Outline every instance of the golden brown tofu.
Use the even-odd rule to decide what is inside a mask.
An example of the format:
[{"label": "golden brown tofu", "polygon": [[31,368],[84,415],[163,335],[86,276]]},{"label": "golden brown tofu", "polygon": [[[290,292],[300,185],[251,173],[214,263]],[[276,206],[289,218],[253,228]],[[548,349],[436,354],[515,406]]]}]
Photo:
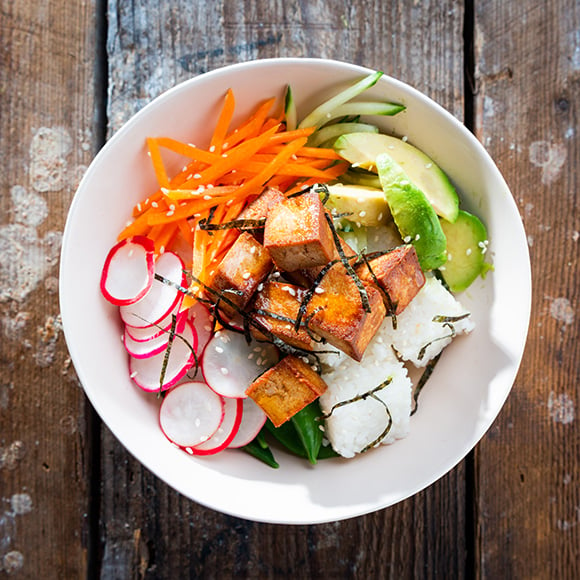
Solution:
[{"label": "golden brown tofu", "polygon": [[[327,264],[299,271],[303,277],[311,283],[312,283]],[[349,261],[352,265],[356,262],[357,255],[356,253],[345,240],[339,237],[341,248],[345,256],[350,259]],[[340,259],[340,255],[334,244],[333,256],[331,261],[335,261]]]},{"label": "golden brown tofu", "polygon": [[314,191],[310,191],[301,195],[291,198],[286,198],[283,202],[272,206],[266,219],[264,234],[264,245],[270,252],[275,263],[280,270],[291,272],[302,269],[323,265],[332,259],[335,251],[332,233],[325,217],[325,211],[318,194]]},{"label": "golden brown tofu", "polygon": [[278,363],[260,376],[246,389],[246,394],[258,404],[277,428],[306,406],[315,400],[326,390],[327,386],[321,377],[306,363],[294,356],[288,355]]},{"label": "golden brown tofu", "polygon": [[271,208],[280,203],[286,199],[283,193],[275,187],[269,187],[247,206],[244,209],[239,215],[239,219],[250,219],[254,220],[259,219],[266,218]]},{"label": "golden brown tofu", "polygon": [[[242,232],[227,253],[218,267],[211,286],[221,293],[240,308],[244,308],[252,297],[260,283],[264,281],[273,267],[272,261],[268,251],[248,232]],[[235,311],[229,306],[222,302],[220,306],[224,312],[231,315]]]},{"label": "golden brown tofu", "polygon": [[370,313],[364,310],[358,288],[342,263],[338,263],[332,266],[321,282],[307,308],[310,329],[327,340],[331,344],[356,360],[360,361],[368,344],[380,326],[386,314],[386,310],[380,292],[374,286],[364,283],[370,306]]},{"label": "golden brown tofu", "polygon": [[[275,314],[270,316],[257,312],[254,316],[255,320],[259,322],[273,334],[290,345],[307,350],[314,350],[315,342],[303,327],[296,332],[293,321],[295,321],[306,290],[294,285],[282,282],[270,281],[263,284],[263,288],[257,292],[253,306],[253,311],[265,311]],[[283,317],[289,320],[283,320],[275,316]]]},{"label": "golden brown tofu", "polygon": [[[401,313],[424,285],[425,277],[420,267],[415,249],[411,244],[394,249],[390,252],[369,261],[370,267],[380,286],[384,290],[382,293],[387,311],[390,307],[389,299],[397,315]],[[377,284],[365,263],[357,267],[356,272],[365,283]],[[389,298],[385,297],[384,292],[386,292]]]}]

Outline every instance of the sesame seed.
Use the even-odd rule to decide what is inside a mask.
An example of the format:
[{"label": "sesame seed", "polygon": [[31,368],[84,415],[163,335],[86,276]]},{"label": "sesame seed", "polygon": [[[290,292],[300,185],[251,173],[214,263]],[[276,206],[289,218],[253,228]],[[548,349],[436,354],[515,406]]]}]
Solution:
[{"label": "sesame seed", "polygon": [[250,254],[255,254],[256,250],[256,247],[254,246],[252,246],[249,251],[250,251]]},{"label": "sesame seed", "polygon": [[262,349],[260,348],[262,347],[255,347],[253,350],[253,352],[260,353]]},{"label": "sesame seed", "polygon": [[221,373],[225,376],[229,374],[229,370],[227,368],[223,367],[221,367],[220,370]]},{"label": "sesame seed", "polygon": [[358,215],[362,218],[366,216],[366,211],[362,210],[363,211],[360,211]]},{"label": "sesame seed", "polygon": [[418,232],[415,237],[415,241],[421,240],[420,239],[420,235]]},{"label": "sesame seed", "polygon": [[214,151],[215,153],[215,145],[211,145],[209,148],[209,151],[213,153]]},{"label": "sesame seed", "polygon": [[185,450],[188,454],[193,455],[193,451],[191,447],[185,447]]},{"label": "sesame seed", "polygon": [[222,347],[218,346],[216,346],[215,349],[216,352],[221,354],[222,352],[223,354],[224,350]]},{"label": "sesame seed", "polygon": [[142,209],[141,203],[138,203],[137,206],[138,211],[141,211]]},{"label": "sesame seed", "polygon": [[196,179],[200,179],[201,178],[201,174],[197,173],[192,176]]},{"label": "sesame seed", "polygon": [[206,194],[206,195],[203,196],[203,199],[206,200],[211,200],[212,198],[211,196]]},{"label": "sesame seed", "polygon": [[408,141],[408,137],[406,135],[402,137],[402,141],[404,142],[407,142]]},{"label": "sesame seed", "polygon": [[155,208],[158,208],[158,203],[154,201],[154,202],[151,203],[151,206]]},{"label": "sesame seed", "polygon": [[383,212],[379,213],[378,217],[378,221],[381,221],[383,217],[383,213],[381,213]]},{"label": "sesame seed", "polygon": [[319,286],[318,285],[315,289],[315,293],[317,294],[321,294],[324,293],[324,288],[322,288]]},{"label": "sesame seed", "polygon": [[224,150],[228,148],[229,147],[229,143],[225,142],[224,142],[222,146],[223,151]]},{"label": "sesame seed", "polygon": [[251,354],[248,354],[247,358],[249,359],[247,360],[252,360],[254,357],[254,353],[249,353]]},{"label": "sesame seed", "polygon": [[175,212],[173,211],[175,210],[170,210],[166,212],[166,216],[169,217],[173,216]]},{"label": "sesame seed", "polygon": [[433,164],[430,162],[426,164],[425,167],[426,169],[430,169],[431,168]]},{"label": "sesame seed", "polygon": [[222,156],[223,158],[227,158],[228,156],[228,154],[227,153],[223,153]]},{"label": "sesame seed", "polygon": [[165,195],[170,191],[167,188],[163,187],[161,187],[161,192]]},{"label": "sesame seed", "polygon": [[176,206],[173,204],[172,203],[169,207],[170,210],[174,211]]},{"label": "sesame seed", "polygon": [[251,273],[249,272],[245,272],[242,277],[243,277],[244,280],[248,280],[251,276]]},{"label": "sesame seed", "polygon": [[136,372],[138,371],[134,371],[130,374],[130,378],[132,379],[136,377],[138,373]]},{"label": "sesame seed", "polygon": [[256,364],[259,366],[261,366],[263,362],[263,359],[260,357],[258,357],[256,361]]},{"label": "sesame seed", "polygon": [[159,250],[159,254],[163,254],[165,251],[165,246],[162,245]]},{"label": "sesame seed", "polygon": [[409,243],[411,240],[412,239],[411,236],[407,236],[402,240],[406,243]]},{"label": "sesame seed", "polygon": [[472,254],[472,250],[471,248],[467,248],[466,251],[466,255],[469,256]]}]

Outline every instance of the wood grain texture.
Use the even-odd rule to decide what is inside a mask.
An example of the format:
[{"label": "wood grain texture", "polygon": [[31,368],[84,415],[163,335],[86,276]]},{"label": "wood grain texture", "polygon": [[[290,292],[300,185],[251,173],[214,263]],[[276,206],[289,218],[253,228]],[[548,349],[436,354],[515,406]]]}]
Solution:
[{"label": "wood grain texture", "polygon": [[580,377],[578,317],[580,264],[578,260],[579,219],[578,204],[580,149],[578,122],[580,95],[580,7],[575,1],[536,4],[531,2],[511,3],[489,1],[476,4],[476,42],[477,134],[498,164],[511,187],[526,227],[532,261],[534,288],[530,332],[525,357],[510,398],[495,425],[478,448],[479,576],[485,578],[509,577],[532,578],[577,578],[580,574],[580,505],[579,488],[580,426],[575,415],[578,406]]},{"label": "wood grain texture", "polygon": [[0,180],[0,499],[0,576],[74,578],[86,575],[88,493],[87,488],[86,419],[88,407],[68,358],[61,327],[58,302],[58,256],[66,212],[79,179],[96,150],[93,129],[94,100],[93,73],[95,38],[92,26],[94,15],[92,5],[58,2],[12,2],[0,1],[0,139],[4,156]]},{"label": "wood grain texture", "polygon": [[[352,578],[365,577],[398,578],[464,577],[467,565],[465,468],[463,464],[423,493],[391,509],[361,518],[315,526],[282,526],[258,524],[216,513],[184,499],[139,465],[104,427],[102,431],[101,578],[249,577],[274,578],[293,576],[303,577]],[[162,91],[180,81],[223,65],[251,59],[281,56],[306,56],[334,58],[384,70],[431,95],[461,119],[463,112],[463,53],[462,36],[463,12],[456,2],[339,2],[275,1],[181,2],[174,0],[163,3],[110,1],[108,10],[109,114],[108,134],[112,134],[135,112]]]}]

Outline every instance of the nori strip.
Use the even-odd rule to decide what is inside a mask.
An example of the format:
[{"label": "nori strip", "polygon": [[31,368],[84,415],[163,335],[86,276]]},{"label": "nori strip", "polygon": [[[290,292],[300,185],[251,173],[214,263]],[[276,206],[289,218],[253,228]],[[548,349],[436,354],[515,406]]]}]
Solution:
[{"label": "nori strip", "polygon": [[428,363],[417,384],[414,390],[413,396],[414,406],[411,412],[411,416],[415,414],[418,408],[418,398],[420,394],[426,383],[430,377],[434,369],[442,354],[442,351]]},{"label": "nori strip", "polygon": [[201,230],[211,231],[231,229],[248,230],[260,229],[264,227],[266,219],[264,217],[259,219],[238,219],[218,224],[208,223],[207,219],[203,219],[198,222]]},{"label": "nori strip", "polygon": [[366,289],[350,263],[343,250],[340,239],[332,221],[332,217],[325,213],[325,217],[331,230],[336,248],[342,262],[347,272],[350,276],[357,287],[361,300],[364,311],[370,313],[371,309]]},{"label": "nori strip", "polygon": [[420,350],[417,357],[420,361],[424,356],[427,348],[437,341],[442,340],[449,338],[455,338],[456,334],[455,330],[452,324],[446,322],[442,325],[450,328],[451,334],[438,337],[430,341],[423,346]]},{"label": "nori strip", "polygon": [[174,314],[172,314],[172,319],[171,326],[169,330],[169,338],[167,346],[164,355],[160,376],[159,383],[159,387],[158,396],[161,394],[169,358],[173,343],[176,333],[177,316]]},{"label": "nori strip", "polygon": [[388,310],[387,315],[391,316],[392,325],[393,329],[397,330],[397,321],[396,312],[397,304],[393,302],[387,290],[384,285],[376,276],[370,264],[368,259],[365,254],[361,254],[361,257],[369,272],[373,281],[378,288],[384,296],[387,302],[388,306]]},{"label": "nori strip", "polygon": [[432,322],[443,323],[450,323],[459,321],[464,319],[470,316],[469,312],[464,313],[464,314],[456,316],[437,315],[432,318]]}]

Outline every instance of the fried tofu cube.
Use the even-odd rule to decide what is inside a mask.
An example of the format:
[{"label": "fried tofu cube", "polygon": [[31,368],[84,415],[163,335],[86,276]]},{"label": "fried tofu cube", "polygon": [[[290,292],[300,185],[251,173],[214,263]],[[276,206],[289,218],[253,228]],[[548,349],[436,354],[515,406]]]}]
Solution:
[{"label": "fried tofu cube", "polygon": [[264,234],[264,246],[269,250],[276,265],[280,270],[291,272],[302,269],[323,265],[331,260],[335,251],[334,241],[330,227],[325,216],[325,210],[316,191],[310,191],[298,196],[287,199],[271,208],[266,220]]},{"label": "fried tofu cube", "polygon": [[272,208],[286,199],[283,193],[275,187],[269,187],[247,206],[241,212],[238,219],[250,220],[256,220],[266,218]]},{"label": "fried tofu cube", "polygon": [[312,299],[308,305],[307,312],[309,328],[355,360],[360,361],[370,341],[377,331],[387,313],[380,291],[370,284],[364,284],[370,307],[370,312],[365,311],[357,285],[342,263],[337,263],[331,267],[318,286]]},{"label": "fried tofu cube", "polygon": [[[303,277],[311,283],[316,279],[319,274],[327,264],[299,271]],[[356,253],[345,240],[339,237],[341,248],[344,254],[351,264],[354,264],[358,256]],[[336,261],[341,259],[340,255],[335,244],[331,261]]]},{"label": "fried tofu cube", "polygon": [[[284,282],[267,281],[257,293],[253,305],[254,319],[274,335],[292,346],[307,350],[314,350],[315,341],[302,326],[297,332],[294,328],[294,322],[298,316],[300,305],[306,292],[304,288]],[[265,312],[272,313],[269,317]]]},{"label": "fried tofu cube", "polygon": [[366,264],[358,265],[356,272],[362,281],[376,285],[377,281],[384,292],[381,292],[388,312],[393,306],[395,314],[400,314],[425,284],[425,276],[420,266],[415,249],[411,244],[397,248],[388,253],[368,261],[374,277]]},{"label": "fried tofu cube", "polygon": [[246,390],[246,394],[258,404],[277,428],[298,412],[318,398],[328,388],[323,379],[306,363],[293,355],[288,355],[275,365],[257,378]]},{"label": "fried tofu cube", "polygon": [[[269,253],[249,232],[242,232],[226,254],[217,268],[212,283],[212,288],[219,291],[239,308],[244,308],[248,303],[258,287],[265,279],[273,267],[273,263]],[[220,306],[227,314],[233,314],[236,310],[221,301]]]}]

